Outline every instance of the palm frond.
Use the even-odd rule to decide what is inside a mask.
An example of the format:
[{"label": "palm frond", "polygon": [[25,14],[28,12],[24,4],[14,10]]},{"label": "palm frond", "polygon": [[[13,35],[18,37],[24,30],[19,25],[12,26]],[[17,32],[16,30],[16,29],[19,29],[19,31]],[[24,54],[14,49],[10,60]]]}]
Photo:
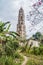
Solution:
[{"label": "palm frond", "polygon": [[13,31],[10,32],[14,34],[15,34],[15,35],[20,37],[21,36],[17,33]]},{"label": "palm frond", "polygon": [[4,26],[10,23],[9,21],[5,23],[2,25]]},{"label": "palm frond", "polygon": [[14,37],[15,38],[17,37],[13,34],[11,32],[10,35]]},{"label": "palm frond", "polygon": [[9,24],[6,30],[8,33],[9,27],[10,29],[11,24]]}]

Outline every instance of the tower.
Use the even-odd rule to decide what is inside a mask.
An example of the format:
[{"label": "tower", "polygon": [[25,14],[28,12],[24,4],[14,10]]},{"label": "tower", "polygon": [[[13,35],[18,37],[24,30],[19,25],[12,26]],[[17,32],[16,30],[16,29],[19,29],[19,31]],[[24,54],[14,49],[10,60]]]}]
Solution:
[{"label": "tower", "polygon": [[24,18],[25,20],[24,11],[22,8],[22,6],[19,11],[18,20],[17,28],[17,32],[23,40],[24,38],[25,40],[26,35],[24,34],[26,33],[25,30],[25,23]]}]

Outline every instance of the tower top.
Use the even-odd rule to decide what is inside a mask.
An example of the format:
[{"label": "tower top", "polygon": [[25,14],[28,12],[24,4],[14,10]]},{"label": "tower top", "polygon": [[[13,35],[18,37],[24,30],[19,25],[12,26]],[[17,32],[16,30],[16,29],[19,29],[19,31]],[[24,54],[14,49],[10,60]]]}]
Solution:
[{"label": "tower top", "polygon": [[20,12],[24,13],[24,11],[22,7],[19,9],[19,13]]},{"label": "tower top", "polygon": [[20,9],[21,10],[23,10],[22,6]]},{"label": "tower top", "polygon": [[[22,7],[19,9],[19,12],[18,19],[19,23],[25,23],[24,22],[24,11]],[[21,22],[21,21],[22,21],[23,22]]]}]

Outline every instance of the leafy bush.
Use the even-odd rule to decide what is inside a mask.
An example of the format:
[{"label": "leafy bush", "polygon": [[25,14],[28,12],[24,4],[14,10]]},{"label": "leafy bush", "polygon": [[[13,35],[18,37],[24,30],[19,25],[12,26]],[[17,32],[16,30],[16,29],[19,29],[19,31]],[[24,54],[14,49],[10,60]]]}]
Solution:
[{"label": "leafy bush", "polygon": [[29,54],[39,55],[43,55],[43,47],[34,47],[29,50]]},{"label": "leafy bush", "polygon": [[6,58],[5,65],[13,65],[13,58],[10,56]]},{"label": "leafy bush", "polygon": [[38,47],[33,47],[33,54],[38,55],[40,55],[40,51]]},{"label": "leafy bush", "polygon": [[43,55],[43,47],[39,47],[40,53],[40,55]]},{"label": "leafy bush", "polygon": [[14,53],[14,58],[20,58],[20,54],[17,52]]},{"label": "leafy bush", "polygon": [[0,58],[2,56],[2,52],[0,48]]},{"label": "leafy bush", "polygon": [[0,58],[0,65],[5,65],[5,61],[6,59],[5,58],[7,57],[3,56]]},{"label": "leafy bush", "polygon": [[29,54],[33,54],[33,50],[31,48],[29,51]]},{"label": "leafy bush", "polygon": [[6,54],[6,55],[11,56],[13,56],[13,52],[11,48],[6,46],[5,50]]}]

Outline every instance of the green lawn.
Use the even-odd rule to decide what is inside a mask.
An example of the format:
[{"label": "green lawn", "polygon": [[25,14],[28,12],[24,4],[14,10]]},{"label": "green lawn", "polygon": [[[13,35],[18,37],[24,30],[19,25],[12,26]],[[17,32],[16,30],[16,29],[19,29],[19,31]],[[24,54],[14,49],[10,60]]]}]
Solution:
[{"label": "green lawn", "polygon": [[30,55],[28,61],[26,65],[43,65],[43,56],[40,56]]}]

